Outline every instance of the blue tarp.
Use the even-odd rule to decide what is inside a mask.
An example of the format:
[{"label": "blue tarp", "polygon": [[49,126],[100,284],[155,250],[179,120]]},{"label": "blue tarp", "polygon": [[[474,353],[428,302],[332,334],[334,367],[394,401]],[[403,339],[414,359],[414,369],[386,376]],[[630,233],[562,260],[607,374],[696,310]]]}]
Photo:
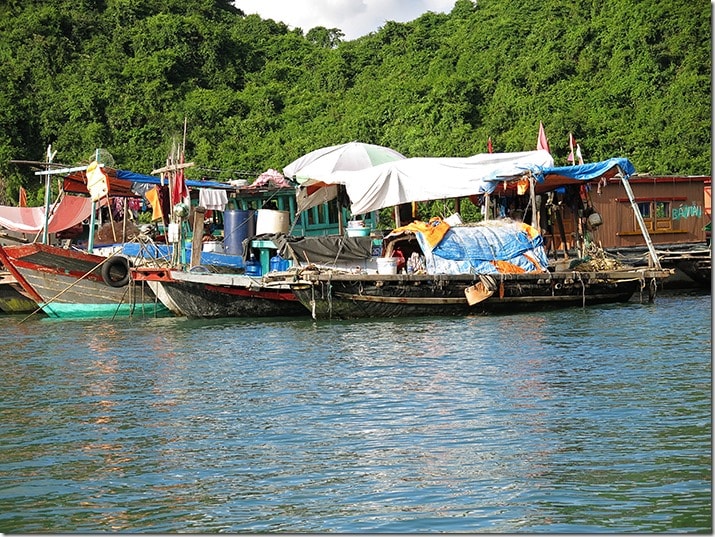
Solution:
[{"label": "blue tarp", "polygon": [[[626,158],[612,158],[605,161],[596,162],[580,165],[571,165],[556,167],[533,167],[526,171],[530,171],[536,179],[536,192],[540,194],[558,189],[568,185],[597,180],[602,177],[611,178],[621,171],[626,180],[635,173],[635,166]],[[484,185],[479,193],[493,193],[505,179],[496,174],[482,180]],[[512,176],[511,181],[518,179]]]},{"label": "blue tarp", "polygon": [[612,169],[615,175],[614,168],[618,167],[623,173],[626,179],[635,173],[635,168],[631,162],[626,158],[612,158],[605,161],[584,164],[582,165],[571,165],[558,167],[544,168],[537,176],[538,180],[543,181],[550,176],[568,178],[573,180],[586,181],[594,180],[608,174]]},{"label": "blue tarp", "polygon": [[[116,178],[142,184],[152,184],[154,185],[161,184],[161,177],[151,176],[125,170],[115,170]],[[233,186],[227,183],[212,181],[185,180],[187,187],[200,188],[231,189],[235,188]],[[166,180],[163,181],[166,185]]]},{"label": "blue tarp", "polygon": [[[543,245],[543,238],[533,227],[510,220],[492,220],[475,226],[454,227],[449,229],[437,246],[431,249],[422,233],[417,232],[416,237],[425,255],[427,272],[431,274],[498,273],[499,271],[493,261],[506,261],[523,269],[528,272],[547,269],[548,261]],[[528,257],[536,261],[541,267],[536,266]]]}]

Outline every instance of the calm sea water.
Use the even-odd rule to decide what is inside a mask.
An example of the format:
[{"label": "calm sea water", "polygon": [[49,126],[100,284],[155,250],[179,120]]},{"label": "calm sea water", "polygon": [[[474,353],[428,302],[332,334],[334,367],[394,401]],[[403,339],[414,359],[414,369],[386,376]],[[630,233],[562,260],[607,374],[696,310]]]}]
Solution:
[{"label": "calm sea water", "polygon": [[492,532],[710,532],[712,527],[712,428],[711,295],[705,294],[658,295],[654,305],[640,303],[508,316],[342,322],[155,319],[120,321],[63,321],[0,317],[0,533],[68,532],[308,532]]}]

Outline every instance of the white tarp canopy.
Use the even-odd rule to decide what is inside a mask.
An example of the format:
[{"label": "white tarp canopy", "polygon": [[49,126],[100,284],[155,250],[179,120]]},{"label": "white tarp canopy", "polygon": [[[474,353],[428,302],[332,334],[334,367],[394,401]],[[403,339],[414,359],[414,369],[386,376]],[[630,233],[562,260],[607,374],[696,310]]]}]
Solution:
[{"label": "white tarp canopy", "polygon": [[463,197],[492,192],[499,181],[517,178],[528,172],[538,175],[545,168],[553,167],[553,157],[545,150],[509,153],[488,153],[465,157],[454,157],[432,158],[428,157],[408,158],[385,163],[360,170],[336,170],[329,173],[315,174],[303,182],[300,188],[314,190],[327,185],[344,185],[351,202],[351,213],[363,214],[383,208],[411,202]]}]

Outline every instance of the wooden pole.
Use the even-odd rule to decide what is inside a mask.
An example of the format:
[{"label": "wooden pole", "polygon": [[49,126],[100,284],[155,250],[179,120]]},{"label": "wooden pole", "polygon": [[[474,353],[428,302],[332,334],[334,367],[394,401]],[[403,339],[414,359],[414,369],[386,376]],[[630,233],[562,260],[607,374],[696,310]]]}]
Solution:
[{"label": "wooden pole", "polygon": [[568,259],[568,251],[567,240],[564,226],[562,216],[562,210],[561,206],[553,207],[553,213],[555,217],[557,225],[560,235],[565,259]]},{"label": "wooden pole", "polygon": [[192,249],[190,264],[190,268],[201,264],[202,241],[203,237],[205,208],[201,206],[197,206],[194,211],[193,226]]},{"label": "wooden pole", "polygon": [[536,206],[535,183],[535,179],[533,175],[529,176],[531,206],[532,210],[531,226],[538,230],[540,233],[540,218],[539,211]]},{"label": "wooden pole", "polygon": [[650,257],[650,262],[656,269],[661,270],[662,268],[658,257],[646,226],[639,208],[636,201],[632,190],[630,184],[624,175],[621,170],[618,174],[620,177],[629,199],[636,218],[649,251]]}]

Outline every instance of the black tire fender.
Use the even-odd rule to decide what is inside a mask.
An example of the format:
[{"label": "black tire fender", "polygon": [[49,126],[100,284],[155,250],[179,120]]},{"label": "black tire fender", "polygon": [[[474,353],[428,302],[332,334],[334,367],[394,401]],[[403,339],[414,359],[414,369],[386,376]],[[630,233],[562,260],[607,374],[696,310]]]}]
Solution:
[{"label": "black tire fender", "polygon": [[113,256],[105,262],[102,268],[101,274],[104,281],[109,286],[118,288],[126,286],[129,282],[130,278],[130,264],[129,259],[123,256]]}]

